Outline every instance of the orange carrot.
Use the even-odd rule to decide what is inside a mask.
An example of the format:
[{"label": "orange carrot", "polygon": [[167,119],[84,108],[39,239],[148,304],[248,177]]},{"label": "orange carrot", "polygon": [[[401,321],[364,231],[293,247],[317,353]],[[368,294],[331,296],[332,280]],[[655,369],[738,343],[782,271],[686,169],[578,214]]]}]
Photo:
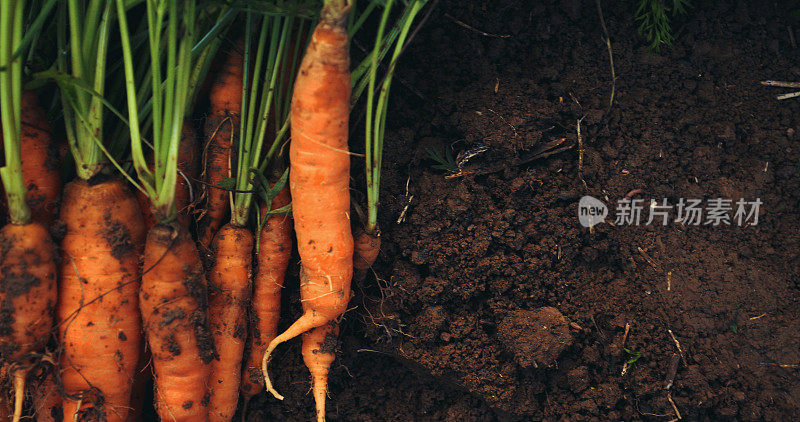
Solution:
[{"label": "orange carrot", "polygon": [[156,385],[156,409],[162,421],[206,421],[208,416],[210,362],[217,356],[206,315],[208,305],[206,279],[197,249],[187,229],[178,223],[156,225],[149,232],[145,246],[142,284],[140,294],[140,306],[146,336],[151,353]]},{"label": "orange carrot", "polygon": [[211,395],[209,407],[209,421],[230,421],[236,410],[239,391],[243,353],[247,336],[246,305],[249,298],[251,288],[250,281],[252,266],[253,236],[249,229],[226,224],[216,235],[213,242],[213,249],[215,253],[215,263],[209,274],[209,321],[219,356],[218,360],[213,361],[210,381]]},{"label": "orange carrot", "polygon": [[[52,372],[47,374],[43,381],[39,385],[35,387],[33,400],[34,406],[34,413],[37,422],[58,422],[63,420],[62,398],[54,381]],[[51,371],[55,368],[50,368]]]},{"label": "orange carrot", "polygon": [[[343,0],[329,0],[324,3],[321,15],[301,64],[294,88],[291,107],[290,184],[299,255],[301,260],[300,285],[304,314],[284,332],[271,341],[262,361],[267,389],[277,398],[282,398],[272,386],[266,370],[270,355],[277,345],[312,329],[326,324],[343,314],[351,295],[350,286],[353,273],[353,239],[350,226],[348,127],[350,94],[349,41],[345,25],[350,3]],[[323,384],[315,383],[314,397],[324,396],[325,392],[316,391]],[[324,418],[323,403],[318,403],[318,418]],[[318,366],[311,369],[316,373],[321,372]]]},{"label": "orange carrot", "polygon": [[355,273],[354,277],[359,281],[364,279],[368,271],[372,266],[379,255],[381,242],[380,237],[380,233],[371,234],[363,230],[359,230],[354,239],[354,263]]},{"label": "orange carrot", "polygon": [[21,100],[21,141],[20,150],[23,175],[27,189],[27,201],[32,213],[33,219],[49,227],[55,219],[58,213],[58,203],[62,187],[61,174],[61,162],[59,155],[58,147],[53,139],[52,130],[34,91],[24,90]]},{"label": "orange carrot", "polygon": [[310,372],[312,381],[312,388],[315,400],[317,420],[321,422],[325,422],[325,406],[327,395],[327,385],[329,368],[335,359],[339,325],[337,321],[330,321],[329,323],[311,330],[302,335],[302,355],[305,363]]},{"label": "orange carrot", "polygon": [[72,420],[77,416],[115,421],[126,421],[132,383],[141,350],[141,323],[138,311],[138,296],[141,255],[145,233],[141,212],[133,194],[121,180],[113,179],[93,184],[80,179],[66,185],[60,219],[65,223],[66,234],[62,241],[62,255],[58,310],[60,339],[63,350],[60,361],[62,382],[65,393],[64,406],[64,420]]},{"label": "orange carrot", "polygon": [[[246,401],[260,392],[263,387],[262,380],[261,361],[268,344],[276,337],[281,307],[281,295],[285,274],[291,257],[292,241],[292,218],[287,215],[273,215],[267,221],[259,234],[259,252],[257,256],[257,272],[254,279],[249,322],[248,357],[243,370],[241,389]],[[288,188],[283,188],[273,200],[271,209],[277,209],[290,204]],[[266,205],[261,208],[261,219],[266,215]]]},{"label": "orange carrot", "polygon": [[[178,157],[178,167],[179,171],[175,191],[175,201],[178,212],[178,220],[188,228],[190,219],[190,208],[192,196],[196,195],[192,181],[197,178],[200,164],[196,131],[190,121],[185,120],[182,127],[182,135],[179,146]],[[137,190],[136,195],[148,230],[157,223],[152,208],[152,204],[149,197],[143,192]]]},{"label": "orange carrot", "polygon": [[230,207],[228,191],[220,188],[220,183],[228,178],[230,169],[230,151],[239,127],[243,78],[243,57],[239,48],[231,50],[211,87],[210,95],[211,112],[206,121],[204,134],[207,138],[204,150],[205,213],[201,218],[199,224],[199,242],[205,248],[209,248],[214,236],[221,225]]},{"label": "orange carrot", "polygon": [[[33,91],[23,90],[21,101],[21,136],[20,152],[24,183],[27,189],[27,202],[31,210],[33,220],[41,223],[49,228],[58,214],[58,204],[62,186],[61,175],[61,155],[59,151],[59,147],[53,140],[52,130],[39,103],[38,99]],[[4,137],[0,132],[0,144]],[[5,211],[5,200],[1,206]]]},{"label": "orange carrot", "polygon": [[53,310],[57,298],[56,287],[56,269],[55,248],[47,230],[41,223],[32,222],[27,224],[7,224],[0,231],[0,361],[14,381],[14,421],[18,421],[22,413],[25,379],[31,367],[31,353],[40,351],[47,340],[53,324]]}]

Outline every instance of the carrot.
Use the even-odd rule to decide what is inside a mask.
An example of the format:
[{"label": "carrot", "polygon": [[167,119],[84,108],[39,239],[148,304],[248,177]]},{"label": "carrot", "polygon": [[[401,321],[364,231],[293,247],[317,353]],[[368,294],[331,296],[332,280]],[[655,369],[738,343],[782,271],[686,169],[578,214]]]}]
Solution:
[{"label": "carrot", "polygon": [[[195,194],[193,186],[191,182],[198,177],[199,167],[199,157],[196,132],[193,126],[189,120],[184,120],[182,128],[182,133],[178,153],[178,163],[179,175],[176,184],[175,197],[176,207],[178,211],[178,220],[188,228],[189,227],[191,198]],[[136,195],[148,230],[156,224],[157,222],[152,209],[152,204],[149,198],[144,192],[137,190]]]},{"label": "carrot", "polygon": [[[316,327],[323,326],[344,313],[351,295],[350,286],[353,273],[353,239],[350,226],[348,127],[350,91],[349,54],[349,42],[345,24],[350,3],[343,0],[326,0],[321,13],[320,23],[316,26],[301,64],[294,88],[291,107],[290,184],[299,256],[301,260],[300,287],[304,314],[285,331],[270,342],[262,361],[267,390],[278,398],[283,398],[272,386],[267,371],[269,357],[276,346]],[[320,398],[320,392],[315,389],[314,396]]]},{"label": "carrot", "polygon": [[[243,371],[241,389],[246,401],[263,389],[262,382],[261,361],[268,344],[276,337],[281,307],[281,295],[285,274],[291,257],[292,241],[292,221],[289,215],[273,215],[267,221],[259,234],[259,251],[257,257],[257,272],[254,279],[249,322],[248,355]],[[290,201],[288,189],[283,188],[273,200],[271,209],[277,209],[288,205]],[[267,210],[266,204],[261,210],[261,218],[263,219]]]},{"label": "carrot", "polygon": [[141,350],[141,321],[137,310],[140,269],[140,259],[145,233],[141,212],[133,194],[120,179],[112,179],[95,184],[79,179],[66,185],[60,219],[65,223],[66,234],[62,241],[62,260],[58,310],[60,336],[63,352],[61,356],[62,382],[65,393],[64,408],[65,419],[71,420],[77,415],[121,421],[126,420],[133,379]]},{"label": "carrot", "polygon": [[302,355],[305,363],[310,372],[312,381],[312,387],[316,408],[317,421],[321,422],[325,422],[325,408],[327,393],[327,384],[329,369],[335,358],[339,325],[337,321],[330,321],[329,323],[311,330],[302,335]]},{"label": "carrot", "polygon": [[[0,422],[12,422],[12,412],[8,398],[7,394],[4,391],[0,391]],[[4,384],[7,376],[7,366],[0,366],[0,384]]]},{"label": "carrot", "polygon": [[209,321],[219,357],[211,363],[209,421],[230,421],[236,410],[240,383],[242,358],[247,334],[246,303],[250,295],[251,286],[250,281],[252,265],[253,236],[249,229],[227,224],[215,235],[213,243],[216,258],[209,277]]},{"label": "carrot", "polygon": [[58,147],[53,139],[52,130],[34,92],[29,90],[24,90],[21,99],[21,158],[24,180],[28,190],[27,198],[34,220],[43,223],[47,228],[51,225],[58,213],[58,203],[62,188],[61,175],[61,162],[59,155]]},{"label": "carrot", "polygon": [[31,222],[27,224],[7,224],[0,231],[0,294],[0,362],[7,366],[8,375],[12,377],[15,391],[14,416],[15,421],[21,417],[25,378],[31,366],[30,353],[40,351],[46,342],[53,323],[52,311],[56,301],[56,273],[55,248],[46,228],[39,223]]},{"label": "carrot", "polygon": [[62,398],[54,381],[52,372],[47,374],[43,380],[34,390],[34,395],[33,399],[34,407],[34,412],[37,422],[59,422],[63,420]]},{"label": "carrot", "polygon": [[144,254],[144,271],[140,295],[140,307],[147,340],[151,351],[156,385],[156,409],[162,421],[207,421],[209,400],[208,383],[212,361],[217,355],[208,326],[206,313],[208,304],[206,279],[196,246],[186,228],[177,223],[165,224],[161,223],[153,227],[148,234]]},{"label": "carrot", "polygon": [[221,225],[230,207],[228,191],[220,188],[220,184],[230,176],[230,150],[240,123],[241,100],[243,81],[243,57],[239,52],[241,48],[231,50],[215,79],[209,94],[211,111],[206,121],[204,133],[207,138],[204,149],[205,214],[201,217],[199,225],[199,242],[205,248],[209,248],[214,236]]},{"label": "carrot", "polygon": [[359,281],[364,279],[368,271],[374,263],[377,258],[380,251],[381,240],[379,231],[373,234],[363,230],[359,230],[354,239],[354,263],[355,273],[354,277]]},{"label": "carrot", "polygon": [[61,171],[61,154],[58,145],[53,138],[53,132],[35,93],[29,90],[24,90],[21,99],[21,138],[21,153],[23,173],[28,191],[27,199],[35,221],[41,222],[47,226],[53,222],[58,214],[58,204],[62,188]]}]

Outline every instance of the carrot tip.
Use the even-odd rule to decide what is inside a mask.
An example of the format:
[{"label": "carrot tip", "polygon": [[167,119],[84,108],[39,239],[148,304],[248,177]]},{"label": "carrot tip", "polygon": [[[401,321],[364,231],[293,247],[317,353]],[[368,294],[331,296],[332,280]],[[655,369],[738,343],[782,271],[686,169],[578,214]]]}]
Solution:
[{"label": "carrot tip", "polygon": [[268,366],[270,358],[272,352],[279,343],[276,344],[274,340],[272,341],[268,347],[263,356],[262,361],[262,371],[264,376],[266,389],[269,392],[278,400],[282,400],[285,398],[279,393],[278,393],[272,385],[268,372]]},{"label": "carrot tip", "polygon": [[25,379],[27,374],[27,370],[19,370],[14,373],[13,381],[15,400],[14,407],[13,422],[19,422],[21,418],[23,409],[23,404],[25,384]]}]

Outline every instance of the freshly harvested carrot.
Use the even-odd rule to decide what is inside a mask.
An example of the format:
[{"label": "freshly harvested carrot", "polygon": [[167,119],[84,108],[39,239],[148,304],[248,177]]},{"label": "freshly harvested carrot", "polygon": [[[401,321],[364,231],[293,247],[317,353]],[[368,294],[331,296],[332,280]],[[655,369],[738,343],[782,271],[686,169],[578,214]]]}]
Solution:
[{"label": "freshly harvested carrot", "polygon": [[209,248],[214,236],[219,229],[230,207],[228,191],[220,188],[220,183],[229,178],[230,166],[230,150],[240,123],[241,101],[243,82],[243,58],[240,47],[231,50],[218,73],[209,93],[211,109],[205,124],[204,133],[206,137],[204,149],[205,214],[201,218],[199,224],[199,242],[204,248]]},{"label": "freshly harvested carrot", "polygon": [[381,242],[380,233],[371,234],[363,230],[359,230],[354,239],[354,263],[355,273],[354,277],[359,281],[364,279],[368,271],[372,266],[379,255]]},{"label": "freshly harvested carrot", "polygon": [[[12,411],[10,406],[9,399],[8,395],[4,391],[0,391],[0,422],[12,422]],[[7,376],[7,366],[0,366],[0,383],[4,383]]]},{"label": "freshly harvested carrot", "polygon": [[335,358],[338,340],[339,326],[338,321],[330,321],[329,323],[311,330],[302,335],[302,355],[305,363],[310,372],[312,381],[312,388],[314,396],[316,408],[317,422],[325,422],[325,409],[327,394],[327,385],[329,369]]},{"label": "freshly harvested carrot", "polygon": [[62,187],[61,174],[61,164],[58,147],[53,138],[52,130],[48,121],[35,93],[29,90],[24,90],[21,99],[21,159],[23,175],[27,189],[27,200],[32,213],[33,219],[49,227],[58,215],[58,203]]},{"label": "freshly harvested carrot", "polygon": [[144,271],[140,293],[140,307],[147,340],[151,351],[156,385],[155,398],[157,411],[162,421],[204,421],[208,419],[208,406],[209,400],[208,383],[211,367],[210,362],[218,356],[210,333],[206,316],[208,304],[206,279],[196,246],[187,229],[179,223],[166,224],[160,223],[152,228],[148,234],[144,254]]},{"label": "freshly harvested carrot", "polygon": [[39,385],[34,388],[33,406],[34,414],[37,422],[58,422],[63,421],[63,417],[62,398],[54,381],[52,372],[50,372]]},{"label": "freshly harvested carrot", "polygon": [[21,417],[25,378],[30,368],[30,353],[39,351],[46,342],[53,323],[53,310],[57,298],[56,287],[56,269],[55,248],[46,228],[39,223],[31,222],[27,224],[7,224],[0,231],[0,304],[0,362],[7,366],[8,373],[13,379],[15,401],[14,406],[14,421]]},{"label": "freshly harvested carrot", "polygon": [[[23,176],[25,185],[27,189],[27,201],[32,213],[33,220],[43,223],[47,228],[52,224],[58,214],[58,204],[62,186],[61,175],[61,163],[59,147],[53,140],[52,130],[34,92],[29,90],[23,90],[21,100],[21,135],[20,152]],[[3,136],[0,132],[0,144],[3,140]],[[5,201],[1,207],[5,208]]]},{"label": "freshly harvested carrot", "polygon": [[[189,227],[190,217],[190,205],[192,198],[195,194],[192,182],[198,175],[200,164],[196,131],[190,121],[185,120],[182,127],[182,134],[178,152],[178,165],[179,175],[177,179],[175,193],[175,201],[178,214],[178,220],[187,227]],[[143,192],[137,190],[136,194],[144,219],[146,227],[148,230],[157,223],[152,208],[152,204],[148,196]]]},{"label": "freshly harvested carrot", "polygon": [[198,142],[197,132],[189,119],[183,121],[181,138],[178,153],[178,170],[179,172],[176,184],[175,197],[175,202],[178,213],[178,221],[189,228],[191,210],[190,207],[193,197],[197,194],[193,182],[199,175],[201,160]]},{"label": "freshly harvested carrot", "polygon": [[[353,273],[353,239],[350,226],[348,127],[350,103],[349,40],[345,25],[350,3],[345,0],[325,0],[321,15],[301,64],[294,88],[291,107],[290,184],[299,255],[301,260],[300,285],[304,314],[284,332],[271,341],[265,353],[262,363],[267,388],[276,398],[283,399],[272,386],[267,371],[268,360],[276,346],[316,327],[323,326],[343,314],[351,295],[350,286]],[[314,397],[320,397],[319,387],[322,383],[315,383]]]},{"label": "freshly harvested carrot", "polygon": [[60,361],[62,382],[66,397],[63,404],[65,420],[73,420],[76,414],[113,421],[126,421],[133,379],[141,351],[141,322],[138,310],[138,297],[141,255],[144,243],[145,229],[140,209],[134,195],[120,179],[112,179],[95,184],[79,179],[66,185],[60,219],[65,223],[66,234],[61,243],[62,255],[58,310],[60,339],[63,350]]},{"label": "freshly harvested carrot", "polygon": [[[288,215],[275,215],[270,217],[262,228],[259,237],[259,251],[257,257],[257,270],[253,283],[253,290],[249,320],[248,355],[242,374],[241,389],[246,402],[263,389],[262,379],[261,361],[268,344],[276,337],[281,308],[281,295],[285,274],[291,257],[292,243],[292,218]],[[277,209],[288,205],[290,201],[288,189],[284,187],[273,200],[271,209]],[[260,213],[263,220],[267,210],[264,204]]]},{"label": "freshly harvested carrot", "polygon": [[247,332],[246,305],[250,295],[251,287],[250,281],[252,266],[253,236],[248,228],[226,224],[215,236],[212,248],[215,253],[215,263],[209,273],[209,322],[220,359],[212,361],[211,365],[209,417],[210,421],[230,421],[236,411],[241,375],[241,367]]}]

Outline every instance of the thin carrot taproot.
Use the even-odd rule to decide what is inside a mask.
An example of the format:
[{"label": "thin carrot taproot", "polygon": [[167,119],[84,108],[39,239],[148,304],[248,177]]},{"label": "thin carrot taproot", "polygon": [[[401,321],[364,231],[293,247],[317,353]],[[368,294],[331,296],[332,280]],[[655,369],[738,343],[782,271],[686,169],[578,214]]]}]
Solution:
[{"label": "thin carrot taproot", "polygon": [[[350,218],[348,130],[351,86],[349,67],[349,38],[344,24],[351,5],[347,0],[326,0],[299,69],[294,88],[291,107],[290,183],[298,249],[301,261],[300,284],[303,315],[286,330],[270,342],[262,361],[267,390],[278,398],[283,398],[273,387],[269,378],[267,367],[272,352],[276,346],[314,328],[325,325],[344,313],[351,295],[350,286],[353,274],[353,239],[350,226]],[[315,383],[314,397],[321,397],[318,389],[323,383]]]},{"label": "thin carrot taproot", "polygon": [[140,259],[144,244],[145,229],[140,209],[134,195],[121,179],[114,179],[93,183],[78,179],[66,185],[60,219],[64,223],[65,235],[61,243],[62,257],[58,309],[60,339],[63,349],[60,360],[61,379],[66,396],[64,400],[64,416],[68,421],[79,415],[122,421],[126,420],[133,380],[141,351],[141,321],[138,310],[139,279],[141,274]]},{"label": "thin carrot taproot", "polygon": [[334,320],[326,324],[315,328],[303,334],[301,350],[304,362],[310,372],[315,403],[317,422],[324,422],[326,418],[326,406],[328,375],[330,367],[335,359],[339,330],[339,323]]},{"label": "thin carrot taproot", "polygon": [[[268,344],[276,337],[281,310],[281,295],[286,271],[291,257],[292,247],[292,218],[288,215],[274,215],[268,218],[259,235],[259,250],[257,256],[257,270],[254,278],[249,321],[248,354],[243,370],[241,389],[246,401],[263,390],[261,361]],[[272,201],[271,209],[278,209],[290,204],[290,199],[288,189],[284,187]],[[260,211],[262,220],[266,215],[267,208],[265,204]]]}]

